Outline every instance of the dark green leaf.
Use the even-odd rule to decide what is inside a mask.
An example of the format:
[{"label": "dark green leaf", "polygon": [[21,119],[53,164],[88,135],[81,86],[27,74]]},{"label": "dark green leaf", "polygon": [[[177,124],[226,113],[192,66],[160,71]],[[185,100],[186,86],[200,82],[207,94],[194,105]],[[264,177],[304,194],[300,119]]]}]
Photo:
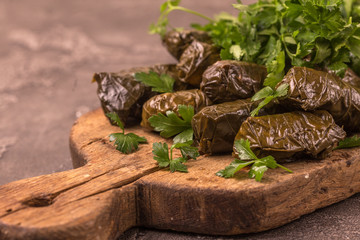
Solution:
[{"label": "dark green leaf", "polygon": [[281,84],[276,90],[274,96],[274,98],[281,97],[282,97],[286,96],[288,92],[289,84],[285,83],[283,84]]},{"label": "dark green leaf", "polygon": [[348,67],[346,64],[340,61],[336,62],[335,62],[329,66],[327,67],[331,70],[337,75],[340,76],[344,76],[345,72]]},{"label": "dark green leaf", "polygon": [[152,71],[148,72],[150,73],[140,72],[135,73],[135,78],[136,80],[141,82],[148,86],[152,87],[152,91],[158,92],[160,93],[173,92],[173,86],[175,81],[173,78],[166,74],[162,74],[160,75]]},{"label": "dark green leaf", "polygon": [[133,133],[128,133],[125,135],[133,139],[139,143],[146,143],[147,141],[145,137],[141,137]]},{"label": "dark green leaf", "polygon": [[360,36],[354,36],[348,39],[348,45],[350,49],[350,50],[355,56],[360,57]]},{"label": "dark green leaf", "polygon": [[173,148],[179,149],[186,146],[191,146],[193,144],[193,140],[191,140],[186,142],[182,142],[174,143],[171,147],[171,149],[175,149]]},{"label": "dark green leaf", "polygon": [[180,150],[183,158],[186,159],[190,158],[196,160],[196,158],[200,156],[199,152],[197,147],[193,147],[192,145],[193,141],[187,141],[189,142],[175,144],[176,148]]},{"label": "dark green leaf", "polygon": [[174,112],[170,111],[168,111],[166,116],[161,113],[159,113],[156,115],[149,117],[149,121],[152,127],[154,127],[154,130],[160,132],[160,135],[166,138],[168,138],[180,133],[181,132],[186,130],[190,128],[191,126],[192,125],[187,122],[186,122],[182,119],[179,118]]},{"label": "dark green leaf", "polygon": [[[168,167],[169,165],[171,173],[172,172],[177,171],[184,172],[188,172],[187,167],[182,163],[185,163],[188,159],[189,158],[195,159],[199,156],[198,149],[195,147],[190,146],[192,145],[193,141],[192,140],[187,142],[174,144],[171,147],[171,156],[169,156],[169,153],[168,146],[165,142],[163,145],[160,143],[154,143],[153,146],[153,150],[154,158],[158,163],[160,167]],[[172,153],[174,148],[178,149],[182,152],[182,157],[177,158],[173,159]]]},{"label": "dark green leaf", "polygon": [[193,106],[178,105],[178,112],[182,119],[176,115],[173,111],[167,111],[166,116],[161,113],[150,117],[149,121],[154,130],[160,132],[160,135],[167,138],[180,134],[174,138],[174,143],[181,142],[185,142],[193,139],[193,133],[191,124],[191,120],[194,114],[194,110]]},{"label": "dark green leaf", "polygon": [[125,154],[131,153],[138,149],[139,142],[140,143],[145,143],[147,142],[145,138],[144,137],[140,137],[137,135],[133,133],[123,134],[125,133],[113,133],[109,135],[111,143],[113,141],[115,141],[114,144],[116,147],[116,149]]},{"label": "dark green leaf", "polygon": [[262,178],[265,171],[269,168],[275,168],[279,167],[291,173],[292,171],[283,166],[278,164],[272,156],[267,156],[263,158],[259,159],[256,156],[250,148],[250,144],[249,140],[240,139],[235,141],[234,146],[236,150],[235,152],[240,154],[238,154],[240,159],[236,159],[228,166],[224,169],[217,172],[216,175],[227,178],[233,177],[236,172],[243,168],[252,164],[251,168],[248,174],[250,178],[255,178],[255,180],[260,182]]},{"label": "dark green leaf", "polygon": [[178,158],[174,159],[174,160],[170,162],[170,171],[173,172],[177,171],[182,172],[188,172],[187,165],[186,167],[183,163],[184,159],[182,158]]},{"label": "dark green leaf", "polygon": [[225,167],[225,169],[219,171],[215,174],[218,176],[226,178],[230,178],[234,176],[235,173],[239,171],[243,168],[254,163],[254,161],[250,161],[246,162],[238,160],[234,160],[230,165]]},{"label": "dark green leaf", "polygon": [[253,160],[258,158],[256,156],[250,148],[250,143],[248,139],[244,140],[245,139],[235,140],[234,145],[235,151],[239,158],[239,159],[244,160]]},{"label": "dark green leaf", "polygon": [[336,149],[349,148],[357,147],[360,146],[360,137],[358,137],[355,135],[352,137],[345,138],[344,140],[343,140],[339,142],[338,147],[336,147]]},{"label": "dark green leaf", "polygon": [[272,72],[270,72],[267,76],[265,80],[264,79],[264,84],[262,85],[267,86],[268,86],[272,88],[276,88],[274,87],[283,79],[284,75],[284,73],[282,72],[278,73]]},{"label": "dark green leaf", "polygon": [[311,63],[318,64],[322,62],[330,56],[332,52],[330,46],[330,42],[323,39],[324,40],[317,40],[315,45],[316,47],[316,53],[314,58]]},{"label": "dark green leaf", "polygon": [[259,162],[255,162],[252,166],[249,172],[249,177],[251,178],[255,178],[256,181],[260,182],[264,174],[268,169],[268,167]]},{"label": "dark green leaf", "polygon": [[269,96],[267,97],[261,102],[259,104],[251,113],[251,115],[252,117],[258,115],[260,110],[261,109],[266,105],[271,102],[274,98],[274,96]]},{"label": "dark green leaf", "polygon": [[266,166],[273,169],[277,167],[277,163],[274,158],[274,156],[273,158],[270,154],[269,156],[267,156],[258,160],[259,161],[265,165]]},{"label": "dark green leaf", "polygon": [[258,100],[264,98],[265,96],[265,99],[261,102],[259,104],[251,113],[251,116],[255,116],[259,114],[259,112],[262,108],[268,104],[274,99],[279,97],[283,97],[287,95],[289,85],[287,84],[281,84],[275,91],[270,87],[265,87],[254,95],[252,99],[252,101]]},{"label": "dark green leaf", "polygon": [[153,159],[157,161],[160,167],[165,167],[169,166],[170,162],[168,147],[169,146],[165,143],[162,144],[158,142],[154,142],[156,143],[153,143],[153,150],[152,152],[154,156]]},{"label": "dark green leaf", "polygon": [[191,128],[189,128],[185,130],[180,133],[173,138],[173,142],[176,143],[181,143],[186,142],[192,140],[193,140],[193,129]]},{"label": "dark green leaf", "polygon": [[192,118],[194,115],[194,107],[190,105],[189,106],[183,105],[179,105],[178,108],[178,112],[179,114],[185,122],[187,122],[191,123]]},{"label": "dark green leaf", "polygon": [[110,118],[112,122],[116,123],[122,130],[124,130],[124,126],[118,115],[114,112],[109,112],[111,113],[107,113],[106,116]]},{"label": "dark green leaf", "polygon": [[254,101],[255,101],[265,98],[274,94],[274,90],[270,87],[268,86],[266,87],[265,87],[260,90],[254,94],[251,100]]}]

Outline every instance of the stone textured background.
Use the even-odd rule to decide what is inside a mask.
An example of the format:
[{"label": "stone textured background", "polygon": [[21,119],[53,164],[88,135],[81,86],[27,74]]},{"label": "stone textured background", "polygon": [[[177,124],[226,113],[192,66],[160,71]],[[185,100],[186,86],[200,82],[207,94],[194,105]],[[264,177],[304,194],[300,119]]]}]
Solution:
[{"label": "stone textured background", "polygon": [[[88,0],[34,0],[30,1],[20,0],[1,0],[0,6],[0,184],[24,178],[66,170],[72,168],[71,160],[68,148],[68,138],[70,129],[75,119],[83,114],[100,106],[96,96],[96,86],[90,82],[94,72],[103,71],[115,71],[132,67],[174,62],[174,60],[161,45],[159,37],[148,35],[147,30],[150,23],[155,21],[159,14],[159,7],[163,0],[108,0],[104,1]],[[281,228],[261,233],[231,237],[222,237],[170,232],[139,228],[131,229],[123,235],[122,239],[283,239],[360,239],[360,195],[358,194],[345,201],[317,211]],[[184,0],[183,5],[211,16],[223,10],[234,12],[230,5],[236,1],[224,0],[193,1]],[[202,22],[198,18],[184,14],[175,13],[170,17],[175,26],[187,26],[192,22]]]}]

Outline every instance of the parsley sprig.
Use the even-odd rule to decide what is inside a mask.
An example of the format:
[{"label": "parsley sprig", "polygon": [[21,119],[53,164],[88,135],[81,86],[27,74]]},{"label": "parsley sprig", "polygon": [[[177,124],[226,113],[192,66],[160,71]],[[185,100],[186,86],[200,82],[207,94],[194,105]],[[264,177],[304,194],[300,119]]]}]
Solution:
[{"label": "parsley sprig", "polygon": [[[187,141],[189,142],[179,143],[173,144],[170,148],[170,155],[169,152],[169,148],[167,143],[163,143],[157,142],[153,143],[153,150],[154,158],[158,163],[159,167],[165,168],[169,167],[170,171],[173,172],[177,171],[182,172],[188,172],[187,166],[183,164],[189,159],[196,159],[199,155],[198,149],[191,146],[194,141]],[[180,149],[182,156],[174,159],[173,156],[173,149]]]},{"label": "parsley sprig", "polygon": [[259,115],[258,114],[259,112],[261,108],[262,108],[269,103],[277,98],[286,96],[288,91],[289,85],[286,83],[281,85],[275,90],[269,86],[265,87],[256,93],[254,95],[251,100],[253,101],[257,101],[261,99],[263,99],[255,109],[251,112],[251,116]]},{"label": "parsley sprig", "polygon": [[291,173],[291,170],[277,163],[275,159],[270,155],[260,159],[256,156],[250,148],[250,144],[249,140],[240,139],[235,141],[234,145],[238,158],[234,160],[231,164],[224,169],[215,174],[220,177],[229,178],[233,177],[235,173],[239,171],[243,168],[251,165],[250,171],[248,173],[250,178],[255,178],[256,181],[260,182],[264,174],[269,168],[273,169],[279,167]]},{"label": "parsley sprig", "polygon": [[360,146],[360,137],[356,136],[355,134],[354,136],[343,139],[345,140],[339,141],[339,142],[338,146],[334,149],[336,149],[351,148]]},{"label": "parsley sprig", "polygon": [[149,71],[149,73],[141,72],[136,72],[134,76],[136,80],[141,82],[148,86],[152,87],[152,91],[162,93],[173,92],[173,86],[175,82],[175,80],[170,76],[166,74],[162,74],[160,75],[153,71]]},{"label": "parsley sprig", "polygon": [[189,142],[187,141],[193,140],[193,130],[191,125],[191,121],[194,114],[194,110],[193,106],[179,105],[178,108],[178,113],[180,116],[179,118],[176,113],[172,111],[167,111],[166,116],[160,112],[156,115],[150,117],[148,121],[149,121],[154,130],[160,132],[160,136],[167,138],[175,136],[173,140],[175,144],[176,143]]},{"label": "parsley sprig", "polygon": [[113,133],[109,135],[109,138],[110,142],[115,141],[114,144],[116,147],[116,149],[123,153],[128,154],[133,152],[138,149],[139,142],[140,143],[145,143],[148,141],[143,137],[141,137],[133,133],[129,133],[125,134],[124,126],[119,117],[115,112],[105,114],[111,119],[111,121],[115,123],[122,129],[122,133]]},{"label": "parsley sprig", "polygon": [[168,0],[162,4],[160,8],[160,16],[158,19],[157,23],[153,24],[150,25],[149,32],[151,34],[158,34],[162,37],[164,37],[167,31],[168,25],[169,25],[168,16],[171,12],[175,10],[179,10],[185,12],[195,15],[210,21],[214,21],[212,19],[198,12],[179,6],[181,0]]}]

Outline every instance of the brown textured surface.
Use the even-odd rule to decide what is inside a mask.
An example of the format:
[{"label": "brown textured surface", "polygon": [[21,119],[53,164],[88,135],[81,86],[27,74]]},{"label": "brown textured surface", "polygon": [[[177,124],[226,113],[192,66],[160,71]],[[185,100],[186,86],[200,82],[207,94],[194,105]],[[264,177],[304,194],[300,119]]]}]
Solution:
[{"label": "brown textured surface", "polygon": [[273,170],[266,173],[261,183],[247,178],[246,170],[233,179],[224,179],[214,175],[218,170],[223,168],[232,161],[231,155],[215,156],[201,156],[196,160],[188,161],[189,173],[172,173],[158,168],[151,154],[153,142],[164,141],[159,136],[138,126],[126,130],[146,137],[149,143],[141,145],[137,152],[127,155],[118,152],[108,140],[108,135],[119,130],[108,122],[102,110],[98,109],[79,118],[73,127],[70,136],[70,147],[75,166],[81,166],[72,170],[16,181],[0,187],[0,216],[0,239],[37,239],[50,237],[54,239],[114,239],[133,226],[144,226],[178,231],[220,235],[230,235],[263,231],[283,225],[317,209],[345,199],[360,191],[360,154],[359,149],[338,150],[330,157],[321,161],[303,161],[284,164],[295,172],[290,174],[280,169]]},{"label": "brown textured surface", "polygon": [[[164,1],[156,0],[151,1],[141,0],[135,2],[130,0],[82,1],[41,0],[27,1],[22,0],[14,1],[5,0],[0,2],[0,81],[0,185],[20,179],[67,170],[72,168],[68,144],[69,131],[77,117],[88,111],[99,107],[99,102],[96,96],[96,84],[90,84],[93,73],[101,71],[116,71],[138,66],[147,66],[159,63],[176,62],[162,46],[159,37],[147,35],[148,24],[157,18],[159,6]],[[360,223],[360,194],[334,205],[316,211],[280,228],[256,234],[228,237],[222,237],[174,232],[140,228],[133,228],[120,238],[125,239],[154,239],[159,240],[212,239],[356,239],[360,237],[359,227]],[[206,2],[183,0],[185,6],[198,10],[210,16],[222,9],[231,10],[230,4],[236,2],[231,0],[218,1],[210,0]],[[172,19],[180,26],[199,20],[195,17],[174,13]]]}]

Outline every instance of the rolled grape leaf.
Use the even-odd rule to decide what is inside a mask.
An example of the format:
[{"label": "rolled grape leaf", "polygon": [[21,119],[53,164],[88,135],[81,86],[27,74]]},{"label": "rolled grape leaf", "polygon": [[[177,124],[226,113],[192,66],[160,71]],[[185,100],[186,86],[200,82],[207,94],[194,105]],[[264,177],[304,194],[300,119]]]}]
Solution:
[{"label": "rolled grape leaf", "polygon": [[338,125],[343,126],[346,131],[360,131],[360,89],[352,86],[342,80],[338,77],[330,73],[325,72],[303,67],[292,67],[279,84],[280,85],[285,83],[289,84],[288,94],[280,102],[286,107],[300,109],[307,111],[319,110],[326,110],[331,114]]},{"label": "rolled grape leaf", "polygon": [[360,88],[360,78],[354,71],[349,68],[345,71],[345,75],[342,79],[342,81],[348,84],[353,87]]},{"label": "rolled grape leaf", "polygon": [[155,96],[151,98],[143,105],[141,126],[146,127],[150,129],[153,129],[148,121],[150,117],[159,113],[166,114],[167,111],[172,111],[176,113],[179,105],[190,105],[194,107],[194,111],[195,113],[202,109],[202,108],[211,104],[211,102],[204,94],[200,89],[196,89],[189,90],[179,91],[171,93],[165,93]]},{"label": "rolled grape leaf", "polygon": [[168,52],[178,60],[179,60],[182,54],[189,45],[195,40],[197,40],[203,42],[211,43],[211,39],[209,35],[205,32],[199,31],[195,31],[187,30],[179,31],[173,30],[175,31],[170,31],[166,34],[162,40],[164,46],[167,48]]},{"label": "rolled grape leaf", "polygon": [[[194,139],[199,145],[199,152],[203,154],[225,153],[227,152],[231,153],[235,137],[240,128],[241,124],[249,117],[252,110],[257,107],[259,101],[255,102],[250,99],[246,99],[242,100],[238,100],[209,106],[205,107],[192,117],[192,127],[194,131]],[[262,115],[272,113],[277,108],[268,106],[260,110],[259,114]]]},{"label": "rolled grape leaf", "polygon": [[248,98],[254,95],[254,93],[261,89],[263,82],[267,75],[267,71],[265,66],[232,60],[223,60],[217,62],[206,69],[203,75],[200,89],[215,103],[227,102],[231,101]]},{"label": "rolled grape leaf", "polygon": [[173,78],[175,80],[174,87],[174,91],[179,91],[188,89],[192,88],[191,85],[188,84],[179,80],[177,68],[176,70],[176,64],[159,64],[152,67],[151,66],[151,70],[159,74],[159,75],[164,74],[166,74]]},{"label": "rolled grape leaf", "polygon": [[335,124],[333,117],[326,111],[320,110],[313,113],[297,111],[287,113],[255,117],[249,117],[241,126],[234,140],[247,139],[250,141],[250,148],[260,157],[271,155],[277,160],[301,157],[305,155],[320,159],[327,157],[336,146],[339,141],[345,138],[346,134],[342,128]]},{"label": "rolled grape leaf", "polygon": [[205,71],[207,67],[211,65],[221,59],[219,54],[220,50],[212,44],[207,43],[194,40],[185,50],[181,56],[178,64],[177,65],[178,74],[180,81],[188,83],[199,88],[202,77],[203,72]]},{"label": "rolled grape leaf", "polygon": [[151,91],[151,87],[147,87],[142,83],[135,80],[134,75],[137,72],[148,72],[151,70],[159,74],[167,74],[175,79],[174,89],[179,90],[186,89],[187,85],[178,80],[175,69],[175,65],[169,64],[157,65],[150,67],[144,67],[132,68],[127,70],[123,70],[116,73],[111,73],[105,72],[95,73],[93,77],[93,82],[97,82],[98,86],[97,91],[98,98],[105,113],[114,112],[118,114],[122,122],[126,124],[139,122],[141,119],[142,106],[144,102],[157,93]]}]

